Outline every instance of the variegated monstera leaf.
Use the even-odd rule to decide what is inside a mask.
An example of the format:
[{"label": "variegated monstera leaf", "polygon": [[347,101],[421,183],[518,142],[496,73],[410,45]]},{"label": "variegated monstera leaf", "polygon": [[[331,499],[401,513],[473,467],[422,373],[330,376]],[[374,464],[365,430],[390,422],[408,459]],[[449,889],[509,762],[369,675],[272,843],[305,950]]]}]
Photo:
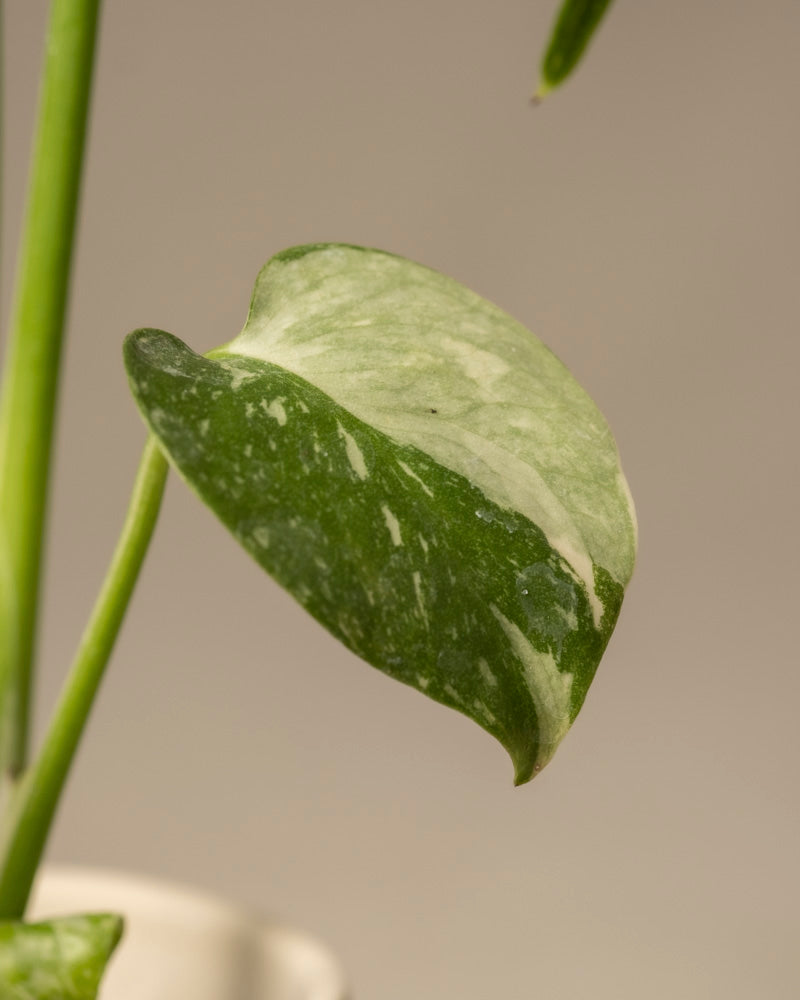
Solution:
[{"label": "variegated monstera leaf", "polygon": [[204,358],[164,331],[139,330],[126,339],[125,355],[131,386],[141,411],[174,466],[255,559],[337,638],[378,669],[471,717],[501,742],[513,758],[517,784],[528,780],[548,762],[579,710],[617,618],[635,558],[634,512],[611,433],[599,411],[561,363],[535,336],[501,310],[447,277],[394,255],[343,245],[310,245],[274,256],[259,275],[245,328],[234,340]]}]

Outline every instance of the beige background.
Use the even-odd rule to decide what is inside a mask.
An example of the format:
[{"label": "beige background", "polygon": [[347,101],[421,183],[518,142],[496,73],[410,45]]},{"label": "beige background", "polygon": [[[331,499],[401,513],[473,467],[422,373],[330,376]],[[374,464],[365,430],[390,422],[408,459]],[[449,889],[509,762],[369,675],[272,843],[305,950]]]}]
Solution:
[{"label": "beige background", "polygon": [[[334,643],[257,569],[178,482],[171,483],[157,539],[52,838],[50,858],[115,866],[186,881],[279,914],[318,932],[340,952],[361,998],[437,1000],[796,998],[800,993],[798,961],[798,446],[798,45],[798,0],[647,0],[616,4],[581,74],[538,111],[526,103],[555,0],[471,0],[215,2],[109,2],[105,13],[64,388],[40,691],[40,724],[46,717],[115,538],[143,435],[118,360],[121,337],[136,325],[160,325],[204,351],[239,331],[256,271],[275,250],[311,240],[340,240],[381,246],[446,271],[503,306],[540,334],[595,396],[617,435],[641,519],[641,557],[622,620],[580,719],[549,769],[531,785],[514,791],[505,753],[474,725],[372,671]],[[18,224],[45,8],[41,0],[7,3],[5,291]]]}]

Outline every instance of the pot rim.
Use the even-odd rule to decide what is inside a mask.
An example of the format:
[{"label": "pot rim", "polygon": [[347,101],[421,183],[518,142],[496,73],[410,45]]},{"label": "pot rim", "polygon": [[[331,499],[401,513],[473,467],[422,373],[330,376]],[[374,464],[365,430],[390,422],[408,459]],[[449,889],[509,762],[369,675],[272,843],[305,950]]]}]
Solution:
[{"label": "pot rim", "polygon": [[165,924],[216,926],[222,934],[245,936],[255,942],[265,962],[279,963],[284,969],[278,973],[289,981],[294,967],[302,970],[302,980],[315,986],[306,995],[324,1000],[347,1000],[349,993],[342,967],[330,949],[313,935],[277,920],[266,918],[255,909],[232,902],[205,890],[149,875],[140,875],[113,868],[58,864],[44,866],[37,878],[32,895],[29,919],[34,920],[78,912],[117,911],[125,917],[130,929],[154,919]]}]

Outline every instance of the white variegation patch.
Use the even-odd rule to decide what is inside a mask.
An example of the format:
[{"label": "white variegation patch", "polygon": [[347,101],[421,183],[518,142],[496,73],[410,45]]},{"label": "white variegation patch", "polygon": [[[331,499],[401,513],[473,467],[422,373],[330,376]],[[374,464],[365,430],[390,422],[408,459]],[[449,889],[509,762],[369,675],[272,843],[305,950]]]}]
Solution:
[{"label": "white variegation patch", "polygon": [[412,577],[419,614],[427,625],[429,622],[429,618],[424,595],[422,583],[422,574],[418,571],[413,571]]},{"label": "white variegation patch", "polygon": [[430,487],[402,460],[398,460],[399,467],[410,477],[418,483],[421,488],[430,498],[434,498],[434,494]]},{"label": "white variegation patch", "polygon": [[281,399],[276,399],[271,401],[261,400],[261,406],[265,413],[277,421],[278,425],[284,427],[288,421],[288,415]]},{"label": "white variegation patch", "polygon": [[231,375],[230,387],[232,391],[236,391],[245,383],[253,379],[258,377],[258,373],[246,370],[238,367],[234,364],[229,364],[225,366]]},{"label": "white variegation patch", "polygon": [[348,460],[353,470],[357,476],[362,481],[367,479],[369,474],[367,466],[362,452],[352,435],[347,432],[340,423],[337,426],[339,435],[343,439]]},{"label": "white variegation patch", "polygon": [[387,505],[382,505],[381,510],[383,514],[386,526],[389,532],[393,545],[399,547],[403,545],[402,535],[398,518],[394,514]]},{"label": "white variegation patch", "polygon": [[490,687],[496,687],[498,682],[496,676],[489,666],[488,661],[482,657],[478,659],[478,667],[485,683]]},{"label": "white variegation patch", "polygon": [[536,649],[517,626],[512,622],[495,606],[491,606],[491,610],[503,629],[516,656],[522,665],[528,688],[535,708],[539,732],[539,744],[535,767],[537,771],[547,764],[570,727],[571,690],[573,679],[572,674],[559,672],[553,655]]}]

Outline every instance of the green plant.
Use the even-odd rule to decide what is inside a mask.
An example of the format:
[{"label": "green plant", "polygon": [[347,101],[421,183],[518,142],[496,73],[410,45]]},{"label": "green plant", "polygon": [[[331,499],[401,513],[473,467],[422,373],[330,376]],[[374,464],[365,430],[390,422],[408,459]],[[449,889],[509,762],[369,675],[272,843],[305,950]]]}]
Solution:
[{"label": "green plant", "polygon": [[[43,744],[31,758],[28,734],[41,559],[56,391],[100,0],[54,0],[29,200],[0,409],[0,774],[3,810],[0,850],[0,993],[1,997],[94,996],[103,967],[120,934],[119,919],[107,916],[28,925],[21,919],[64,783],[153,533],[169,460],[250,553],[341,641],[381,670],[471,717],[507,747],[518,784],[529,780],[548,762],[579,710],[618,615],[636,553],[633,511],[611,434],[594,404],[550,352],[516,321],[452,280],[391,254],[336,243],[298,247],[275,255],[258,277],[245,330],[232,341],[202,358],[168,333],[141,329],[126,339],[124,356],[132,391],[150,431],[119,543]],[[566,3],[542,69],[545,89],[560,83],[575,64],[606,4]]]}]

